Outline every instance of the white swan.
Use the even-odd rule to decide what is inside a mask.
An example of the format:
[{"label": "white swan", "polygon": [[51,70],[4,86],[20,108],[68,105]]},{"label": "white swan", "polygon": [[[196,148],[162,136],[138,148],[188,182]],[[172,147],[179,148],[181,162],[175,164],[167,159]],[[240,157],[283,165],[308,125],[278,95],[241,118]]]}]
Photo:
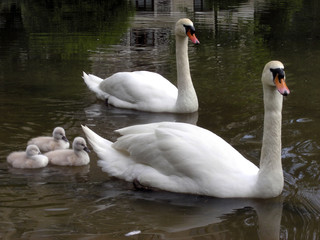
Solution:
[{"label": "white swan", "polygon": [[198,110],[198,99],[191,79],[189,66],[188,53],[188,42],[187,37],[189,37],[193,43],[200,43],[195,35],[195,30],[192,21],[185,18],[178,20],[175,27],[176,49],[177,77],[177,88],[169,81],[160,75],[156,73],[146,71],[124,72],[117,73],[104,80],[100,78],[90,74],[83,73],[83,78],[89,89],[96,93],[97,97],[116,107],[133,109],[142,111],[155,112],[163,112],[190,113]]},{"label": "white swan", "polygon": [[280,61],[271,61],[265,65],[262,75],[265,113],[263,137],[260,164],[260,169],[244,157],[230,145],[221,138],[208,130],[190,124],[165,122],[133,126],[117,130],[122,136],[114,143],[102,138],[88,128],[83,126],[84,131],[93,149],[101,159],[98,164],[109,175],[146,186],[174,192],[195,194],[226,198],[241,198],[245,197],[256,198],[268,198],[277,196],[281,193],[284,183],[281,160],[281,124],[283,95],[288,95],[290,92],[285,83],[284,66]]},{"label": "white swan", "polygon": [[63,149],[52,151],[45,153],[45,156],[47,156],[49,160],[50,164],[64,166],[80,166],[87,165],[90,161],[89,155],[88,154],[90,151],[87,147],[85,139],[81,137],[76,137],[73,142],[72,147],[74,149]]},{"label": "white swan", "polygon": [[48,162],[48,158],[46,156],[42,155],[39,149],[36,145],[28,145],[25,152],[24,151],[14,152],[13,152],[7,156],[7,162],[13,166],[15,168],[41,168],[47,166]]},{"label": "white swan", "polygon": [[38,146],[41,151],[46,152],[59,149],[64,149],[69,148],[70,145],[65,133],[65,130],[61,127],[57,127],[53,130],[52,137],[44,136],[37,137],[32,139],[28,141],[28,145],[33,144]]}]

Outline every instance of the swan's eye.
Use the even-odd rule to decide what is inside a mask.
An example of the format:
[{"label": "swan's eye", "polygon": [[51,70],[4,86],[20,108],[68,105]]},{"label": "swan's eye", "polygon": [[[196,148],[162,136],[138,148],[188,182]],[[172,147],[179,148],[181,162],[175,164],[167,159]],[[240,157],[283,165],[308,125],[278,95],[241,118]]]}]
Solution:
[{"label": "swan's eye", "polygon": [[191,34],[191,35],[195,34],[195,28],[193,26],[187,25],[182,25],[184,26],[186,30],[186,35],[189,31]]},{"label": "swan's eye", "polygon": [[279,81],[282,81],[280,80],[285,78],[285,72],[283,68],[270,68],[271,73],[272,71],[273,76],[273,80],[275,79],[278,74],[278,77]]}]

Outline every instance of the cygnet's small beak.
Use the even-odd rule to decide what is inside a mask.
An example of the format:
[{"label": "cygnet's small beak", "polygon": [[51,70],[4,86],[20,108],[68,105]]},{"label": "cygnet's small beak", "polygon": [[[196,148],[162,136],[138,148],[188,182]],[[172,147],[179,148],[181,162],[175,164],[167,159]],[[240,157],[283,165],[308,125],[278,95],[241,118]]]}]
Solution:
[{"label": "cygnet's small beak", "polygon": [[87,152],[88,153],[92,152],[89,150],[87,146],[85,146],[83,150]]},{"label": "cygnet's small beak", "polygon": [[62,140],[67,141],[65,142],[69,142],[66,136],[62,136]]}]

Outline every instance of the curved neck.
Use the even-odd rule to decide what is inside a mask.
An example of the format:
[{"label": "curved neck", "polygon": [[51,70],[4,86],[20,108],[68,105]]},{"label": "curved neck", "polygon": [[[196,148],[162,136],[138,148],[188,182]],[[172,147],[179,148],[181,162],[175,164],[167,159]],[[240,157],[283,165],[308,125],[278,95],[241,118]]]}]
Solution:
[{"label": "curved neck", "polygon": [[264,91],[264,110],[265,108],[264,123],[263,136],[261,153],[260,164],[259,179],[259,183],[260,187],[265,184],[268,186],[268,190],[274,192],[281,192],[283,187],[283,175],[281,159],[281,136],[282,106],[283,96],[277,92],[277,90],[268,86],[264,86],[263,93]]},{"label": "curved neck", "polygon": [[176,53],[177,75],[177,82],[178,94],[176,106],[179,111],[184,112],[193,112],[198,110],[198,101],[197,97],[192,81],[190,73],[188,54],[188,38],[184,37],[176,36]]}]

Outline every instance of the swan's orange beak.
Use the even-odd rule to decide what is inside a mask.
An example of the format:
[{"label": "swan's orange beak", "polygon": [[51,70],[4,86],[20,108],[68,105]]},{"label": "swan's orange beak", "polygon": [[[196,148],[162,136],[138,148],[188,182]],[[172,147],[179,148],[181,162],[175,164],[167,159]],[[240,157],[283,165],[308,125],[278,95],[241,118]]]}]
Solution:
[{"label": "swan's orange beak", "polygon": [[187,35],[194,44],[200,44],[199,40],[196,38],[195,34],[192,34],[190,28],[187,32]]},{"label": "swan's orange beak", "polygon": [[290,91],[287,86],[284,78],[279,78],[279,75],[277,74],[274,80],[277,90],[283,95],[286,96],[290,94]]}]

